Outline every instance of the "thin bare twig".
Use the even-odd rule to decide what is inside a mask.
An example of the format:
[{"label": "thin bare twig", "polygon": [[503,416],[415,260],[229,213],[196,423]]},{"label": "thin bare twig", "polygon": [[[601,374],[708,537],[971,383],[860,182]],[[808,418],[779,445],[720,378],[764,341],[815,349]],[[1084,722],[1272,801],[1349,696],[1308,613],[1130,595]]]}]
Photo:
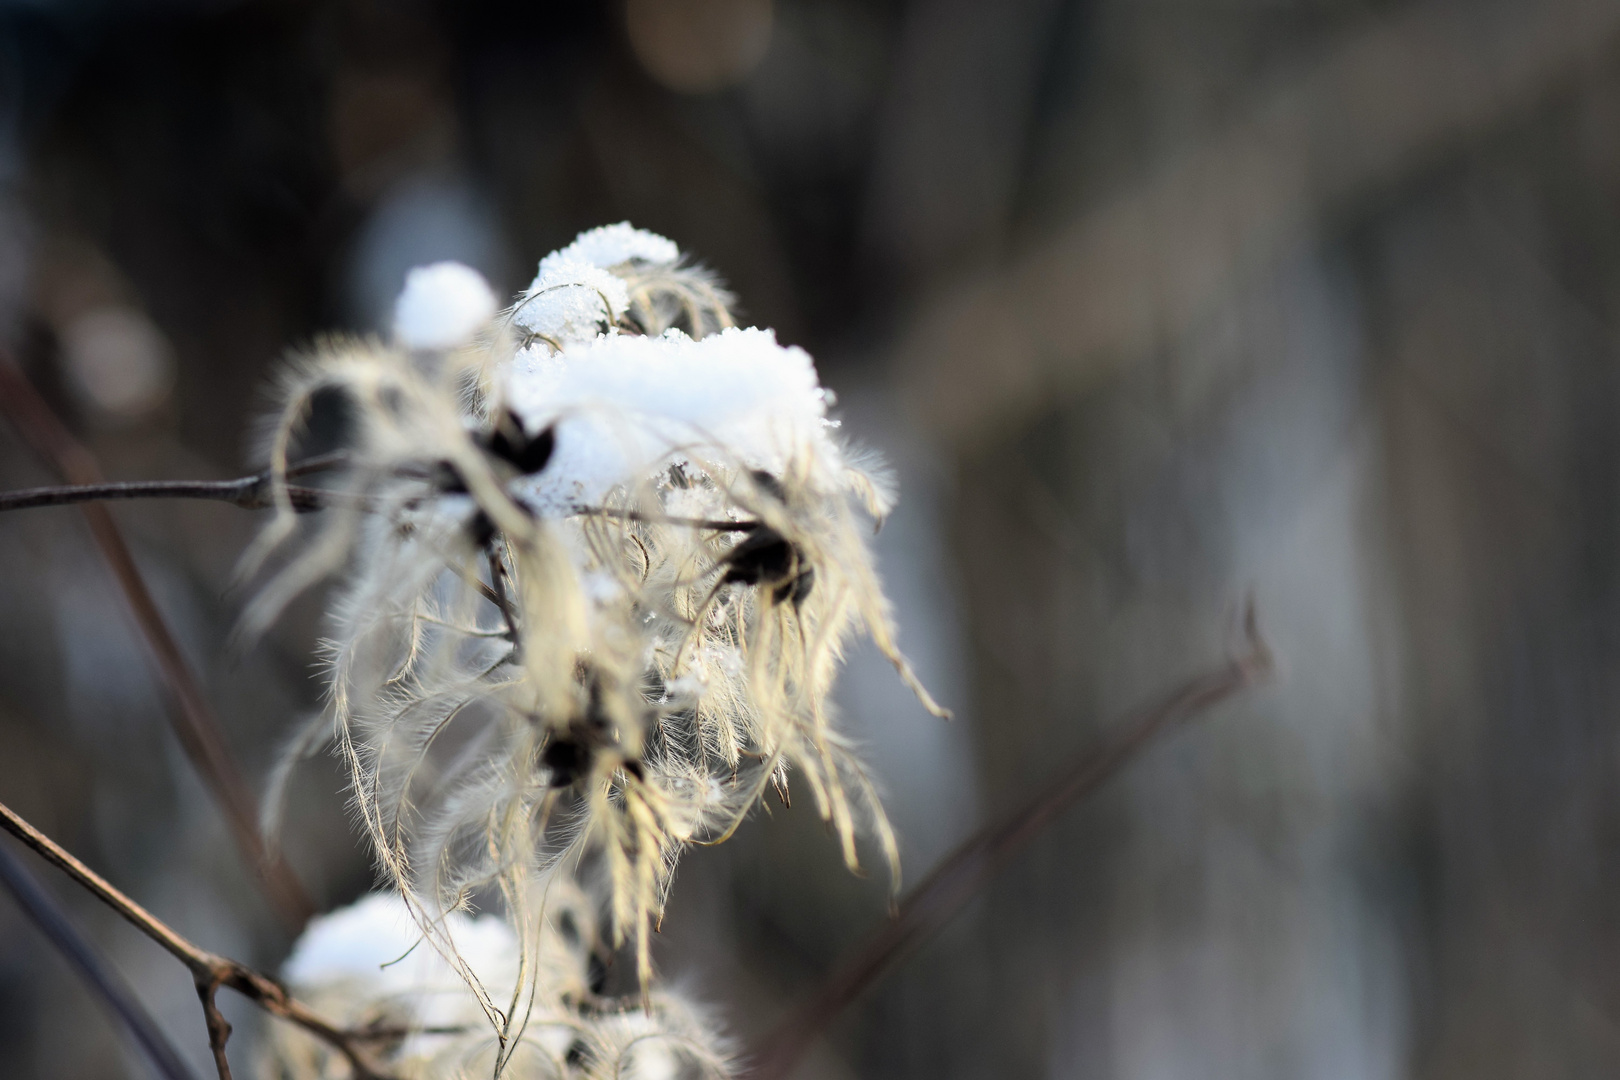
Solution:
[{"label": "thin bare twig", "polygon": [[1101,743],[1073,759],[1036,795],[1001,820],[973,835],[937,865],[900,903],[894,916],[834,971],[812,998],[793,1010],[766,1038],[747,1075],[749,1080],[779,1080],[789,1074],[802,1055],[843,1009],[898,962],[945,925],[1000,868],[1068,808],[1093,793],[1159,735],[1271,675],[1272,655],[1259,635],[1252,606],[1246,612],[1247,653],[1215,672],[1195,677],[1121,727]]},{"label": "thin bare twig", "polygon": [[[111,501],[154,499],[185,499],[223,502],[240,508],[256,510],[273,508],[273,473],[267,469],[249,476],[219,481],[174,480],[144,481],[100,481],[44,486],[0,492],[0,511]],[[760,526],[759,521],[694,518],[607,507],[577,507],[575,514],[677,525],[717,532],[747,532]],[[366,497],[325,488],[287,485],[284,489],[295,511],[308,512],[341,505],[369,508],[374,502]],[[285,475],[289,478],[342,465],[348,456],[339,452],[290,465]]]},{"label": "thin bare twig", "polygon": [[[126,597],[172,698],[171,725],[185,753],[212,792],[246,861],[260,879],[273,908],[293,930],[302,926],[315,910],[300,882],[279,852],[269,851],[258,832],[256,808],[241,771],[225,742],[219,724],[194,673],[151,594],[109,510],[98,502],[87,502],[81,506],[97,544]],[[72,435],[4,350],[0,350],[0,405],[26,442],[74,485],[100,485],[105,482],[93,454]]]},{"label": "thin bare twig", "polygon": [[237,961],[202,949],[193,944],[0,802],[0,827],[46,859],[186,966],[192,975],[204,1010],[210,1043],[220,1080],[230,1080],[231,1073],[224,1049],[232,1029],[215,1005],[215,995],[221,986],[236,991],[269,1013],[297,1025],[340,1052],[347,1059],[356,1080],[391,1080],[360,1044],[376,1038],[366,1032],[352,1032],[335,1027],[291,997],[283,987],[273,979]]},{"label": "thin bare twig", "polygon": [[[0,511],[117,500],[172,498],[220,501],[245,509],[268,509],[274,506],[272,473],[268,469],[250,476],[220,481],[164,481],[96,482],[35,487],[0,493]],[[288,485],[285,490],[294,509],[302,513],[352,501],[345,493],[314,487]],[[287,476],[291,477],[341,465],[347,455],[331,454],[295,464],[287,470]]]},{"label": "thin bare twig", "polygon": [[155,1072],[166,1080],[194,1080],[194,1076],[179,1053],[127,983],[106,960],[52,896],[39,883],[15,855],[0,844],[0,880],[24,912],[57,948],[125,1027],[128,1033],[151,1063]]}]

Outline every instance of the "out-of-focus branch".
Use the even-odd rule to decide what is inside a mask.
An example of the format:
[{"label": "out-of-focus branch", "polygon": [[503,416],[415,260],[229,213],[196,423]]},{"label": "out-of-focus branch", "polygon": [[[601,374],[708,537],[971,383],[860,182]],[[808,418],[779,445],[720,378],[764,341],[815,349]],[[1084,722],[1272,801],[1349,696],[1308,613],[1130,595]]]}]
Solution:
[{"label": "out-of-focus branch", "polygon": [[1041,233],[1041,239],[1004,264],[984,268],[925,301],[897,349],[905,395],[929,427],[959,445],[972,445],[1078,393],[1115,368],[1172,346],[1225,301],[1363,203],[1514,117],[1588,65],[1606,63],[1620,34],[1620,6],[1606,0],[1541,0],[1537,3],[1471,4],[1433,0],[1369,19],[1295,79],[1278,85],[1224,128],[1173,155],[1139,184]]},{"label": "out-of-focus branch", "polygon": [[[223,812],[240,851],[262,883],[273,908],[293,930],[302,926],[316,909],[283,856],[268,849],[258,832],[255,806],[246,783],[223,738],[219,724],[196,677],[151,594],[116,523],[105,506],[92,502],[81,506],[97,544],[113,572],[152,651],[172,700],[171,721],[178,740]],[[105,480],[93,455],[69,431],[8,355],[0,350],[0,406],[27,444],[73,485],[102,485]]]},{"label": "out-of-focus branch", "polygon": [[190,942],[10,809],[0,803],[0,826],[54,865],[182,963],[191,972],[204,1010],[210,1041],[220,1080],[230,1080],[231,1072],[224,1051],[231,1029],[214,1002],[219,987],[235,990],[266,1011],[300,1027],[339,1051],[348,1060],[356,1080],[389,1080],[362,1044],[377,1037],[366,1031],[347,1031],[333,1026],[292,997],[277,981],[235,960],[204,950]]},{"label": "out-of-focus branch", "polygon": [[0,845],[0,881],[24,912],[77,970],[95,993],[116,1016],[151,1063],[156,1073],[167,1080],[193,1080],[193,1075],[176,1049],[130,988],[74,923],[49,892],[43,888],[10,850]]},{"label": "out-of-focus branch", "polygon": [[1246,615],[1247,652],[1218,671],[1195,677],[1063,767],[1043,789],[1009,815],[972,836],[938,864],[901,902],[895,915],[831,974],[814,996],[792,1011],[767,1037],[747,1074],[749,1080],[777,1080],[788,1075],[801,1056],[846,1006],[887,971],[945,925],[999,869],[1067,809],[1096,791],[1158,736],[1271,675],[1273,657],[1259,634],[1252,605]]},{"label": "out-of-focus branch", "polygon": [[[267,470],[251,476],[221,481],[165,481],[97,482],[36,487],[0,493],[0,511],[118,500],[180,498],[223,502],[245,509],[267,509],[274,506],[272,472]],[[321,488],[288,485],[284,489],[294,509],[303,512],[318,510],[346,500],[344,494]],[[341,465],[347,455],[333,454],[295,464],[285,474],[291,477]]]}]

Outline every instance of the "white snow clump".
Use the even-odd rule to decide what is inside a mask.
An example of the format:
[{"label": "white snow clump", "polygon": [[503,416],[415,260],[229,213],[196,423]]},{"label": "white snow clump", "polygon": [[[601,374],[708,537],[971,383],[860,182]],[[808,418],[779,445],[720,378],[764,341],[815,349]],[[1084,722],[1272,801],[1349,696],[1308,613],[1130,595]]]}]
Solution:
[{"label": "white snow clump", "polygon": [[811,357],[801,349],[779,345],[772,330],[732,328],[697,341],[674,329],[657,338],[627,335],[604,336],[550,355],[540,346],[521,351],[506,374],[505,399],[531,433],[554,425],[555,449],[546,470],[513,483],[514,494],[544,516],[563,516],[599,502],[615,485],[631,482],[658,461],[686,451],[737,466],[782,473],[791,457],[813,447],[817,458],[836,466],[839,453],[827,434],[827,393],[820,387]]},{"label": "white snow clump", "polygon": [[405,285],[395,303],[393,328],[397,340],[406,348],[420,350],[455,348],[468,342],[495,316],[498,305],[495,295],[485,278],[476,270],[459,262],[445,261],[412,269],[407,275]]},{"label": "white snow clump", "polygon": [[616,323],[630,303],[625,281],[608,270],[628,263],[673,264],[681,257],[678,246],[666,238],[623,222],[582,232],[573,243],[542,258],[535,278],[514,307],[512,322],[558,347],[593,337],[602,329]]}]

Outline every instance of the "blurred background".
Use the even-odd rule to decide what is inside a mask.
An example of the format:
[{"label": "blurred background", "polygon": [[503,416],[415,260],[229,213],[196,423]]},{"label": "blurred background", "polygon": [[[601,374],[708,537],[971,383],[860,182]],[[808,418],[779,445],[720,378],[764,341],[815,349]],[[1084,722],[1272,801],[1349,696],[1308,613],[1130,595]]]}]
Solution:
[{"label": "blurred background", "polygon": [[[814,353],[852,436],[886,452],[902,476],[902,507],[877,542],[908,652],[957,721],[931,721],[871,652],[855,654],[839,696],[885,785],[911,880],[1145,700],[1228,657],[1243,596],[1252,594],[1282,675],[1155,745],[1101,793],[1060,818],[943,933],[849,1009],[800,1067],[807,1078],[1499,1078],[1620,1076],[1620,2],[1607,0],[651,0],[566,4],[527,0],[0,0],[0,339],[115,478],[223,478],[244,472],[268,372],[321,330],[376,330],[409,266],[456,257],[511,292],[579,229],[624,219],[669,236],[731,282],[749,320]],[[33,509],[0,517],[0,796],[203,946],[274,967],[290,943],[177,742],[152,657],[75,509]],[[712,1003],[743,1046],[758,1038],[885,917],[885,881],[851,877],[809,807],[760,815],[734,842],[683,862],[657,954],[664,976]],[[257,516],[211,503],[150,502],[113,509],[256,790],[294,722],[317,706],[315,596],[245,655],[226,642],[243,599],[231,576]],[[0,1076],[148,1076],[60,956],[0,897]],[[371,882],[330,762],[299,774],[285,850],[319,907],[349,902]],[[31,861],[207,1074],[196,998],[180,966]],[[0,424],[0,486],[52,483],[47,465]],[[263,1020],[231,1005],[243,1063]]]}]

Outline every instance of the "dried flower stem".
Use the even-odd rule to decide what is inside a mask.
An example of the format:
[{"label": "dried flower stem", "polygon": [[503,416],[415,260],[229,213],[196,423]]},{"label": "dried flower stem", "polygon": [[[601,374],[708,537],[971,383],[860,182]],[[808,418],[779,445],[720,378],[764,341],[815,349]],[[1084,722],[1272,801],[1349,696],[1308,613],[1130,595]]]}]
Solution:
[{"label": "dried flower stem", "polygon": [[[253,799],[196,677],[156,604],[110,512],[98,503],[86,503],[81,507],[100,550],[112,570],[153,653],[172,698],[171,723],[179,742],[223,811],[240,851],[260,880],[275,911],[294,929],[301,927],[316,910],[285,858],[267,848],[258,832]],[[74,485],[104,486],[104,480],[93,454],[73,436],[7,354],[0,349],[0,405],[25,441]]]},{"label": "dried flower stem", "polygon": [[220,1013],[214,1000],[218,989],[224,986],[241,994],[266,1011],[297,1025],[341,1052],[349,1062],[356,1080],[390,1080],[360,1044],[377,1037],[368,1032],[346,1031],[335,1027],[292,998],[277,981],[235,960],[204,950],[190,942],[10,809],[0,803],[0,826],[55,866],[180,961],[191,972],[204,1010],[210,1043],[220,1080],[230,1080],[231,1074],[224,1050],[232,1028]]},{"label": "dried flower stem", "polygon": [[20,907],[72,965],[121,1022],[149,1060],[157,1074],[167,1080],[194,1080],[181,1055],[127,984],[76,925],[53,896],[39,884],[18,858],[8,849],[0,845],[0,881]]},{"label": "dried flower stem", "polygon": [[900,903],[893,918],[833,972],[814,996],[793,1011],[768,1034],[748,1074],[749,1080],[779,1080],[787,1075],[812,1043],[851,1002],[895,964],[944,926],[995,873],[1067,809],[1096,791],[1157,736],[1235,694],[1270,677],[1273,657],[1258,632],[1252,604],[1244,617],[1248,651],[1219,670],[1193,678],[1062,768],[1034,797],[1001,820],[975,834],[944,859]]}]

